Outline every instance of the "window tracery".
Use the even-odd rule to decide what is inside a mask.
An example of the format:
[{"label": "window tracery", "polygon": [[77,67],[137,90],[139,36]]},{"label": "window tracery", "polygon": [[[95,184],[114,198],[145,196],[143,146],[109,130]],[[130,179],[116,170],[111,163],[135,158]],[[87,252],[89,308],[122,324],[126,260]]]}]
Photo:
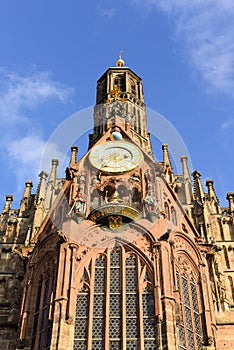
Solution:
[{"label": "window tracery", "polygon": [[41,274],[37,287],[36,294],[36,300],[34,312],[34,316],[32,336],[31,347],[32,350],[36,348],[39,350],[44,349],[50,349],[50,344],[52,332],[52,320],[49,320],[49,315],[50,299],[53,286],[53,274],[48,273]]},{"label": "window tracery", "polygon": [[[104,349],[110,349],[119,350],[125,348],[129,350],[148,349],[152,349],[156,347],[156,332],[154,298],[152,281],[150,281],[150,271],[137,255],[132,252],[126,252],[124,248],[116,245],[113,249],[108,248],[106,255],[102,254],[97,255],[92,265],[95,269],[91,270],[90,284],[87,291],[81,290],[77,296],[74,344],[73,349],[79,350]],[[143,339],[140,340],[140,334],[143,334]],[[142,271],[145,272],[143,277]]]},{"label": "window tracery", "polygon": [[180,350],[203,350],[203,339],[202,334],[200,312],[199,308],[198,295],[199,297],[198,283],[194,279],[192,272],[185,269],[182,273],[179,269],[176,271],[176,275],[177,287],[179,292],[180,298],[180,322],[178,332],[179,334]]},{"label": "window tracery", "polygon": [[34,315],[33,333],[32,336],[32,343],[31,347],[33,350],[35,342],[36,338],[37,329],[38,323],[39,312],[41,296],[42,285],[43,279],[42,281],[42,276],[41,276],[39,281],[37,289],[36,304]]}]

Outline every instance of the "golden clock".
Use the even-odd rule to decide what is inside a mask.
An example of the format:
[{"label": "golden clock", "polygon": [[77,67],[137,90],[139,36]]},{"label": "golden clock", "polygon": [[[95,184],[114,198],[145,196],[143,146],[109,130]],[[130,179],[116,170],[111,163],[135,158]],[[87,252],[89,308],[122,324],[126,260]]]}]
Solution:
[{"label": "golden clock", "polygon": [[126,172],[131,170],[139,166],[142,160],[142,152],[136,146],[129,142],[123,141],[109,141],[96,146],[91,152],[89,157],[90,163],[96,168],[104,172],[116,173]]}]

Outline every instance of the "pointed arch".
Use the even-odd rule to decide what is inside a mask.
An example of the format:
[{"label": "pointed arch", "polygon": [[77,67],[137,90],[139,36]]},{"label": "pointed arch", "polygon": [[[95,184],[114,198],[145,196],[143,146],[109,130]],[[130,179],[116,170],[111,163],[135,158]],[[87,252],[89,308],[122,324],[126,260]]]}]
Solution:
[{"label": "pointed arch", "polygon": [[197,283],[194,279],[193,276],[189,276],[184,272],[181,274],[178,269],[176,272],[176,280],[177,286],[179,293],[180,316],[180,320],[178,328],[180,347],[181,350],[186,349],[194,349],[203,350],[203,338],[200,315],[201,309],[199,306],[199,291]]},{"label": "pointed arch", "polygon": [[[33,284],[33,288],[31,291],[30,301],[31,309],[31,313],[30,317],[28,321],[33,324],[31,337],[31,349],[37,348],[38,349],[49,349],[51,340],[52,332],[52,321],[49,316],[51,312],[51,305],[52,301],[51,298],[55,289],[55,273],[56,275],[55,266],[55,260],[53,254],[48,254],[44,259],[44,261],[39,264],[38,269],[34,271],[33,280],[35,281]],[[28,293],[30,292],[28,289]]]},{"label": "pointed arch", "polygon": [[[97,249],[84,259],[82,277],[77,285],[78,289],[76,289],[77,296],[74,335],[74,350],[79,346],[79,349],[102,349],[106,347],[113,349],[148,349],[155,348],[157,340],[156,331],[156,325],[154,293],[154,276],[151,263],[141,250],[132,243],[125,244],[120,240],[115,240],[115,246]],[[84,277],[86,265],[89,265],[90,277],[89,283]],[[89,287],[84,293],[84,287],[87,282]],[[76,278],[77,280],[81,275],[81,268],[79,268],[79,273]],[[79,306],[82,297],[82,303],[87,306]]]},{"label": "pointed arch", "polygon": [[52,327],[53,321],[52,317],[54,308],[53,301],[56,286],[57,262],[57,256],[56,249],[58,241],[58,236],[53,233],[49,233],[46,235],[42,233],[41,239],[36,246],[28,263],[25,279],[31,282],[26,284],[24,289],[25,299],[21,312],[21,337],[27,341],[30,345],[31,349],[49,349],[52,335]]},{"label": "pointed arch", "polygon": [[175,243],[176,250],[177,254],[184,252],[193,263],[193,265],[195,261],[197,261],[196,268],[198,264],[203,264],[203,261],[201,253],[194,241],[189,237],[189,235],[178,231],[174,231],[171,237],[171,238]]},{"label": "pointed arch", "polygon": [[172,224],[177,225],[177,220],[176,211],[174,207],[172,205],[171,210],[171,218]]},{"label": "pointed arch", "polygon": [[231,268],[230,264],[229,257],[228,253],[227,248],[224,244],[223,247],[224,256],[226,264],[226,268],[229,269]]},{"label": "pointed arch", "polygon": [[198,267],[202,260],[201,254],[191,239],[186,235],[177,232],[174,236],[175,246],[175,258],[176,289],[179,294],[179,300],[180,318],[178,326],[178,334],[180,346],[180,350],[191,349],[203,350],[203,317],[201,317],[203,310],[203,306],[201,288],[201,275]]},{"label": "pointed arch", "polygon": [[232,303],[234,303],[234,285],[232,276],[228,276],[229,287],[231,292],[231,295],[230,295],[232,299],[231,302]]},{"label": "pointed arch", "polygon": [[164,203],[164,208],[166,216],[167,219],[170,220],[170,211],[169,206],[167,202]]}]

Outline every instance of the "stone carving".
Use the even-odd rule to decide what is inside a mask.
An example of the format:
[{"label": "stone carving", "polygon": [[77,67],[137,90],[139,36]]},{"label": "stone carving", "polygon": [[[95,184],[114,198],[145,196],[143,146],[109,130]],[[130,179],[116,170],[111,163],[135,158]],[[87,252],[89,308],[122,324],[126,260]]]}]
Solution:
[{"label": "stone carving", "polygon": [[197,261],[198,261],[198,257],[192,246],[185,240],[180,237],[176,236],[174,240],[175,244],[176,251],[177,250],[182,250],[188,253],[188,255],[192,258],[194,262]]},{"label": "stone carving", "polygon": [[216,312],[217,310],[217,298],[215,284],[212,280],[210,283],[211,287],[212,297],[212,299],[215,310]]},{"label": "stone carving", "polygon": [[97,190],[96,188],[92,191],[90,199],[91,212],[94,208],[95,209],[101,205],[101,199],[100,195]]},{"label": "stone carving", "polygon": [[77,262],[80,262],[82,259],[86,254],[88,250],[88,248],[83,245],[76,244],[74,245],[75,244],[70,244],[69,247],[73,248],[75,251],[75,258]]},{"label": "stone carving", "polygon": [[73,179],[75,177],[78,170],[71,167],[67,167],[66,170],[66,179],[69,180]]},{"label": "stone carving", "polygon": [[83,197],[83,194],[80,192],[78,192],[77,195],[74,200],[74,209],[76,214],[80,213],[85,215],[86,211],[86,207],[87,205],[86,201]]},{"label": "stone carving", "polygon": [[85,216],[87,207],[87,203],[83,196],[83,194],[79,191],[78,190],[76,197],[72,200],[72,204],[71,208],[65,217],[70,218],[74,217],[73,213],[74,213],[78,216],[82,216],[81,217]]},{"label": "stone carving", "polygon": [[79,192],[81,192],[83,195],[85,191],[86,179],[86,178],[84,174],[81,174],[78,178]]},{"label": "stone carving", "polygon": [[111,105],[110,114],[109,116],[110,118],[115,116],[119,116],[123,117],[124,115],[124,108],[123,103],[120,102],[116,100],[117,101],[112,102]]},{"label": "stone carving", "polygon": [[120,216],[109,216],[108,219],[109,228],[115,230],[121,227],[122,225],[122,217]]},{"label": "stone carving", "polygon": [[108,181],[103,182],[105,183],[97,183],[97,189],[99,193],[102,197],[104,199],[105,203],[114,202],[122,202],[122,201],[119,197],[119,192],[118,194],[116,183],[117,185],[117,180],[115,179],[111,179]]},{"label": "stone carving", "polygon": [[96,188],[96,186],[100,181],[100,179],[98,175],[94,173],[92,175],[91,181],[91,185]]},{"label": "stone carving", "polygon": [[[139,238],[134,241],[134,244],[139,247],[150,260],[151,260],[153,256],[152,253],[152,249],[151,244],[149,240],[146,236],[147,235],[141,235]],[[136,232],[133,233],[136,234]]]},{"label": "stone carving", "polygon": [[157,212],[158,210],[156,198],[150,193],[149,194],[148,193],[144,199],[144,205],[147,212]]},{"label": "stone carving", "polygon": [[154,177],[151,169],[149,169],[145,172],[145,176],[147,184],[152,183],[154,181]]}]

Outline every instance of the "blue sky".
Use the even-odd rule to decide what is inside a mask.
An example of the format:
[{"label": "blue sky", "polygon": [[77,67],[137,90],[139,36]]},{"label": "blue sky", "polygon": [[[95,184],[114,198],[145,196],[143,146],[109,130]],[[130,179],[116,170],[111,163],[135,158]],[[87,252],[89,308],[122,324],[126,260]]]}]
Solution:
[{"label": "blue sky", "polygon": [[[227,191],[234,191],[233,173],[234,165],[233,147],[234,119],[234,6],[233,0],[132,0],[83,2],[72,0],[68,1],[42,0],[38,1],[24,0],[10,0],[0,2],[0,118],[1,122],[0,159],[1,170],[0,193],[1,206],[3,206],[5,194],[13,193],[17,203],[23,191],[25,179],[33,179],[35,192],[42,150],[54,129],[74,113],[95,104],[96,81],[108,67],[114,65],[120,49],[124,50],[125,64],[143,78],[145,98],[147,106],[159,112],[173,124],[183,139],[190,153],[193,170],[197,169],[202,173],[204,182],[208,179],[214,179],[216,190],[223,206],[228,206],[225,199]],[[59,150],[51,148],[52,157],[59,157]],[[161,151],[158,147],[156,158],[161,159]]]}]

